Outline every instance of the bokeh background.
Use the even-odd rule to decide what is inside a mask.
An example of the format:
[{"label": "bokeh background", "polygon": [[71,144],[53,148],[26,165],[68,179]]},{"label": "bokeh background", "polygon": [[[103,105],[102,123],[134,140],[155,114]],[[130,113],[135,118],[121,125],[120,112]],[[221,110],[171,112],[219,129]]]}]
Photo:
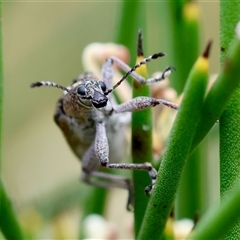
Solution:
[{"label": "bokeh background", "polygon": [[[85,46],[93,42],[112,42],[116,32],[120,3],[116,1],[110,2],[101,1],[91,2],[65,2],[5,1],[3,5],[3,36],[4,58],[4,94],[3,125],[3,158],[2,167],[3,179],[8,192],[14,203],[16,209],[20,211],[25,205],[56,189],[69,183],[78,184],[80,173],[80,164],[70,150],[56,125],[53,121],[53,114],[56,102],[62,92],[56,89],[30,89],[29,85],[33,82],[44,80],[54,81],[66,86],[83,71],[81,63],[81,53]],[[148,31],[144,33],[144,37],[147,55],[160,51],[168,52],[170,47],[167,39],[169,28],[169,24],[166,17],[166,13],[159,8],[154,7],[154,3],[149,2],[146,6],[148,19],[147,27]],[[219,66],[218,14],[219,10],[218,1],[199,1],[201,12],[201,38],[202,48],[210,38],[214,40],[213,49],[210,60],[210,74],[218,72]],[[111,196],[110,206],[114,206],[117,198],[119,212],[109,211],[108,218],[119,224],[124,224],[125,218],[131,218],[131,214],[124,211],[127,193],[120,190],[113,190]],[[150,72],[163,69],[165,65],[172,65],[166,57],[165,60],[149,64]],[[120,212],[124,217],[120,219]],[[143,14],[143,18],[147,17]]]}]

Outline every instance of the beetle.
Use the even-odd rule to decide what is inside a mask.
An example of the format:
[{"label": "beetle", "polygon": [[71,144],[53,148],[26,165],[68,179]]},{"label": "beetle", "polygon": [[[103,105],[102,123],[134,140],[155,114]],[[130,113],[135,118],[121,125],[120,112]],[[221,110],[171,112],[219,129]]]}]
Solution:
[{"label": "beetle", "polygon": [[[125,177],[116,175],[101,171],[101,167],[112,169],[120,169],[143,170],[148,171],[151,182],[144,190],[148,196],[156,183],[157,172],[149,162],[139,164],[131,163],[121,163],[123,156],[123,149],[125,145],[125,139],[124,130],[129,122],[131,112],[138,111],[161,104],[177,110],[179,106],[165,100],[142,96],[134,98],[127,102],[121,104],[117,104],[112,93],[129,75],[141,84],[152,84],[163,80],[170,75],[174,68],[170,66],[165,69],[160,77],[146,79],[135,72],[136,69],[150,61],[164,56],[165,54],[161,52],[152,55],[144,59],[131,68],[118,58],[114,57],[107,58],[102,68],[102,75],[100,80],[91,72],[85,72],[77,77],[68,88],[54,82],[44,81],[38,82],[31,84],[31,88],[46,86],[62,89],[64,93],[58,100],[54,116],[54,120],[61,130],[71,148],[75,154],[82,162],[82,180],[87,183],[96,186],[108,188],[113,187],[123,188],[128,190],[127,210],[131,209],[133,198],[133,189],[131,180]],[[124,76],[113,86],[113,65],[114,63],[122,70],[126,72]],[[138,47],[141,48],[141,33],[138,34]]]}]

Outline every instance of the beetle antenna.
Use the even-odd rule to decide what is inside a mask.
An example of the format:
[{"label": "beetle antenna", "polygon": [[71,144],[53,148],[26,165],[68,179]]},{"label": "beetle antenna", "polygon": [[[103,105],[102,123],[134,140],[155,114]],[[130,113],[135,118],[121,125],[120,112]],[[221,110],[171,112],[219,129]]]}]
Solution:
[{"label": "beetle antenna", "polygon": [[154,59],[158,59],[157,58],[165,56],[165,54],[161,52],[160,53],[156,53],[148,57],[143,59],[143,60],[138,63],[125,74],[113,87],[104,93],[106,95],[108,95],[110,93],[116,88],[125,80],[126,80],[129,75],[142,65],[147,64],[145,63],[149,62]]},{"label": "beetle antenna", "polygon": [[60,85],[56,83],[48,81],[42,81],[40,82],[32,83],[30,86],[31,88],[38,87],[46,86],[59,88],[65,91],[69,92],[69,88],[68,90],[67,88]]}]

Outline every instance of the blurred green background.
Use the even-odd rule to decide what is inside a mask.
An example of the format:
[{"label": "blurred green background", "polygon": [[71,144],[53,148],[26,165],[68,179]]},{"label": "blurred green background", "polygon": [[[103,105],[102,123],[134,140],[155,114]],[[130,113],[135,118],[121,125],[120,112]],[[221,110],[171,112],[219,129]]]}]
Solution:
[{"label": "blurred green background", "polygon": [[[70,150],[56,125],[53,121],[53,114],[56,102],[62,92],[55,89],[30,89],[29,85],[33,82],[44,80],[50,80],[66,86],[78,75],[83,71],[81,63],[81,53],[85,46],[93,42],[109,42],[114,41],[114,37],[117,30],[117,17],[119,13],[120,3],[99,1],[95,2],[37,2],[5,1],[3,5],[3,36],[4,58],[4,90],[3,129],[3,161],[2,165],[3,179],[7,189],[15,205],[19,207],[30,200],[36,199],[43,194],[69,181],[78,182],[80,174],[80,164]],[[157,52],[162,51],[167,53],[171,51],[168,40],[169,22],[165,12],[155,7],[154,3],[148,2],[147,7],[147,27],[148,31],[143,33],[146,47],[145,54],[148,55]],[[216,73],[219,68],[218,14],[219,10],[218,1],[206,2],[200,1],[201,13],[201,36],[202,49],[209,39],[213,39],[213,48],[210,60],[210,74]],[[164,60],[154,62],[149,65],[150,73],[157,70],[161,70],[167,65],[172,65],[167,56]],[[126,192],[119,190],[114,190],[118,195],[118,208],[124,213],[126,197]],[[146,18],[145,12],[142,17]]]}]

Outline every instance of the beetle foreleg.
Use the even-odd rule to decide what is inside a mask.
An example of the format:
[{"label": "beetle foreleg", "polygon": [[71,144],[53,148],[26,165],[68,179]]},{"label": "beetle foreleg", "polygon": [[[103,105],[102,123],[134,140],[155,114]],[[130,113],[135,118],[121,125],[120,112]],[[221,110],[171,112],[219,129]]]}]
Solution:
[{"label": "beetle foreleg", "polygon": [[132,112],[141,110],[145,109],[149,107],[153,107],[160,104],[167,106],[176,110],[178,110],[179,106],[179,105],[173,103],[162,99],[157,99],[149,97],[145,97],[141,96],[143,97],[137,97],[125,103],[114,106],[114,111],[115,113]]},{"label": "beetle foreleg", "polygon": [[95,151],[96,155],[99,159],[102,166],[112,169],[120,169],[139,170],[143,170],[148,171],[149,175],[151,179],[151,184],[145,188],[145,192],[149,195],[152,189],[155,184],[157,175],[157,171],[154,169],[150,163],[137,164],[133,163],[109,163],[108,154],[108,143],[105,128],[104,123],[98,123],[97,122],[96,127],[96,128]]}]

